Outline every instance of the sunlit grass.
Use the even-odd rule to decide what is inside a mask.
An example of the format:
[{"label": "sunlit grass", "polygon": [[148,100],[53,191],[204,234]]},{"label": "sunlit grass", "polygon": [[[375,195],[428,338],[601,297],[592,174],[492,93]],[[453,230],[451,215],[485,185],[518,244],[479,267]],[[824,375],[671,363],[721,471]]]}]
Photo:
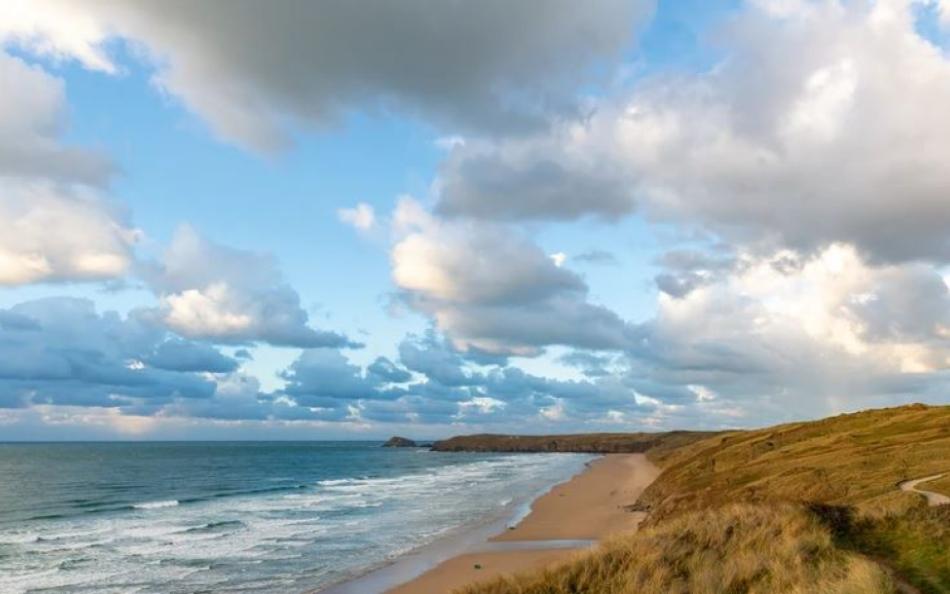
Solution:
[{"label": "sunlit grass", "polygon": [[770,507],[757,505],[735,504],[707,512],[691,512],[654,526],[634,535],[613,539],[595,552],[563,565],[537,574],[505,578],[460,590],[465,594],[727,594],[807,593],[818,592],[848,594],[888,593],[895,591],[885,573],[874,563],[836,547],[828,530],[813,516],[798,507],[786,504]]},{"label": "sunlit grass", "polygon": [[[902,584],[911,584],[925,593],[950,592],[950,507],[929,508],[921,495],[899,491],[898,482],[950,471],[950,408],[914,405],[834,417],[814,422],[789,424],[755,431],[729,432],[691,443],[668,444],[647,454],[665,470],[643,495],[636,507],[650,511],[642,532],[617,538],[596,551],[559,568],[534,575],[499,580],[463,590],[467,594],[644,594],[661,593],[720,594],[786,593],[884,594],[895,591],[895,584],[884,569],[888,567]],[[920,485],[929,490],[950,494],[947,478]]]}]

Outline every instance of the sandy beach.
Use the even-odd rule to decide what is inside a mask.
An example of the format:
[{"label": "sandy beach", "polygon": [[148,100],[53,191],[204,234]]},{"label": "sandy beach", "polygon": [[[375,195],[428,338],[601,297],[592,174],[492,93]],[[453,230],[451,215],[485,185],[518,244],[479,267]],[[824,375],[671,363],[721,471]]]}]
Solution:
[{"label": "sandy beach", "polygon": [[[610,454],[594,460],[584,472],[553,488],[534,502],[529,515],[516,526],[490,538],[495,543],[509,542],[567,540],[599,540],[613,533],[635,530],[644,514],[625,510],[659,474],[659,470],[642,454]],[[390,590],[386,594],[448,594],[458,587],[503,575],[537,569],[568,560],[584,550],[571,548],[543,549],[540,542],[538,549],[524,548],[517,550],[468,553],[451,558],[415,579]]]}]

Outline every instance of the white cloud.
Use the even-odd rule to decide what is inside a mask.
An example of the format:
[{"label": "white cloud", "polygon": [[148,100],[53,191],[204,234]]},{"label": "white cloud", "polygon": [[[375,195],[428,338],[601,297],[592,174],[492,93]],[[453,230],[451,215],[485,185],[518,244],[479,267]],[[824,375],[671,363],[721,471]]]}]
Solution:
[{"label": "white cloud", "polygon": [[10,179],[0,179],[0,285],[16,285],[47,281],[78,281],[101,280],[121,277],[129,269],[132,259],[132,247],[140,234],[122,222],[123,216],[91,191],[68,192],[51,184],[39,182],[22,182]]},{"label": "white cloud", "polygon": [[649,1],[598,0],[581,5],[569,0],[513,3],[499,0],[473,3],[408,0],[396,4],[368,2],[315,3],[235,3],[224,0],[170,4],[162,0],[116,3],[70,0],[34,0],[12,4],[0,20],[0,38],[53,58],[73,57],[89,68],[109,72],[119,69],[105,50],[108,41],[116,37],[128,39],[158,66],[154,81],[206,120],[220,137],[261,150],[277,149],[289,140],[284,127],[289,122],[322,125],[337,123],[350,108],[392,109],[465,128],[508,132],[541,126],[548,114],[576,111],[572,90],[595,78],[598,62],[617,59],[636,29],[653,11]]},{"label": "white cloud", "polygon": [[374,228],[376,224],[375,210],[370,204],[360,202],[354,208],[342,208],[337,210],[338,217],[343,222],[350,225],[356,229],[365,232]]},{"label": "white cloud", "polygon": [[440,213],[486,219],[571,219],[587,215],[613,219],[638,209],[650,217],[714,232],[728,241],[769,252],[781,248],[818,251],[837,241],[853,244],[877,261],[950,260],[950,203],[947,199],[950,175],[944,159],[950,150],[950,112],[942,107],[950,102],[950,56],[915,31],[914,2],[882,1],[871,3],[761,2],[738,15],[724,33],[726,57],[708,72],[664,75],[640,81],[625,97],[600,101],[590,118],[564,121],[550,133],[528,138],[470,142],[450,153],[439,175]]},{"label": "white cloud", "polygon": [[118,69],[103,49],[103,45],[110,31],[90,11],[84,10],[77,2],[59,1],[8,0],[0,5],[0,42],[17,44],[37,54],[58,60],[77,59],[87,68],[114,74]]},{"label": "white cloud", "polygon": [[432,317],[439,329],[446,333],[461,350],[473,349],[498,354],[536,354],[541,347],[558,344],[595,348],[622,348],[629,338],[627,325],[610,310],[588,302],[587,287],[578,275],[558,265],[538,247],[515,229],[484,223],[442,220],[429,214],[411,199],[402,199],[393,217],[397,240],[391,252],[393,278],[411,307]]},{"label": "white cloud", "polygon": [[266,255],[243,251],[213,243],[201,237],[191,227],[183,226],[176,233],[161,262],[143,267],[143,274],[159,298],[159,307],[150,313],[169,328],[185,337],[231,343],[261,341],[280,346],[316,347],[321,346],[342,346],[351,344],[343,335],[315,330],[308,325],[308,314],[301,308],[299,296],[284,280],[273,258]]},{"label": "white cloud", "polygon": [[708,401],[732,411],[737,403],[751,418],[774,420],[937,398],[945,400],[950,364],[950,290],[933,268],[919,264],[875,265],[868,262],[851,246],[837,243],[812,256],[786,252],[767,257],[744,254],[734,269],[680,297],[660,294],[657,317],[643,328],[644,342],[631,352],[630,383],[645,396],[692,407]]},{"label": "white cloud", "polygon": [[4,90],[0,98],[0,285],[16,285],[40,282],[103,280],[120,277],[128,270],[132,260],[132,248],[140,233],[128,224],[124,211],[104,198],[102,188],[110,175],[111,165],[98,154],[64,145],[59,138],[64,131],[66,104],[61,81],[0,51],[0,85]]}]

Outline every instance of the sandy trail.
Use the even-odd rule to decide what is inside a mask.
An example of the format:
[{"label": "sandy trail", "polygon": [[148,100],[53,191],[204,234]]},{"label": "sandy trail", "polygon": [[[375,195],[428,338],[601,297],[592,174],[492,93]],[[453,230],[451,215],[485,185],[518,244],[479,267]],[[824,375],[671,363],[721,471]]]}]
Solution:
[{"label": "sandy trail", "polygon": [[635,530],[645,514],[628,511],[625,507],[635,502],[645,488],[658,476],[660,471],[642,454],[610,454],[594,460],[586,471],[557,486],[534,502],[530,514],[518,525],[490,539],[494,543],[523,543],[529,548],[533,540],[539,547],[505,551],[487,551],[467,553],[448,560],[412,581],[391,590],[386,594],[446,594],[461,586],[503,575],[532,570],[569,560],[585,550],[576,548],[543,549],[542,541],[571,540],[599,540],[613,533]]},{"label": "sandy trail", "polygon": [[938,474],[922,478],[902,482],[898,485],[902,491],[913,492],[924,496],[927,500],[930,506],[936,506],[950,504],[950,497],[940,493],[915,488],[919,484],[938,479],[945,475]]}]

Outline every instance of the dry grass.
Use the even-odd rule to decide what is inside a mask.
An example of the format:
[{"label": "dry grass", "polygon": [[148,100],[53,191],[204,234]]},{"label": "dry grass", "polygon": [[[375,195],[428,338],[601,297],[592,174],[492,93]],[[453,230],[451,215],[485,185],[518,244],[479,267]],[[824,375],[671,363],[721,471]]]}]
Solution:
[{"label": "dry grass", "polygon": [[950,469],[941,477],[941,478],[921,484],[919,487],[920,488],[945,494],[950,495]]},{"label": "dry grass", "polygon": [[[904,509],[918,501],[916,497],[896,492],[896,485],[901,481],[950,471],[950,407],[911,406],[869,411],[804,423],[789,424],[761,430],[726,434],[685,446],[660,458],[664,473],[644,494],[642,501],[656,511],[655,517],[662,517],[676,511],[704,507],[717,502],[791,500],[857,506],[862,512],[872,514]],[[937,491],[936,481],[927,485]]]},{"label": "dry grass", "polygon": [[640,533],[622,537],[567,565],[539,574],[501,580],[463,590],[464,594],[738,594],[773,593],[884,594],[895,591],[894,583],[875,561],[886,563],[901,580],[928,594],[950,593],[950,507],[928,508],[920,495],[898,491],[899,481],[947,472],[949,476],[921,487],[950,494],[950,408],[915,405],[839,416],[814,422],[789,424],[760,430],[721,434],[697,441],[665,442],[647,453],[664,471],[638,501],[638,508],[650,509],[648,520]]},{"label": "dry grass", "polygon": [[[928,509],[920,495],[898,491],[897,484],[903,480],[950,472],[950,408],[913,405],[838,416],[814,422],[789,424],[761,430],[726,434],[691,444],[656,457],[664,467],[664,472],[645,492],[639,504],[652,510],[648,522],[656,523],[683,512],[735,501],[769,503],[778,501],[837,506],[849,519],[846,526],[834,526],[839,545],[883,560],[924,593],[950,592],[950,527],[947,510]],[[942,480],[926,483],[925,489],[948,492]]]},{"label": "dry grass", "polygon": [[633,535],[612,540],[596,551],[564,565],[537,574],[505,578],[460,590],[464,594],[775,594],[779,593],[884,594],[894,591],[891,582],[876,564],[836,548],[829,532],[817,519],[800,508],[788,504],[771,507],[735,504],[709,512],[691,512]]}]

